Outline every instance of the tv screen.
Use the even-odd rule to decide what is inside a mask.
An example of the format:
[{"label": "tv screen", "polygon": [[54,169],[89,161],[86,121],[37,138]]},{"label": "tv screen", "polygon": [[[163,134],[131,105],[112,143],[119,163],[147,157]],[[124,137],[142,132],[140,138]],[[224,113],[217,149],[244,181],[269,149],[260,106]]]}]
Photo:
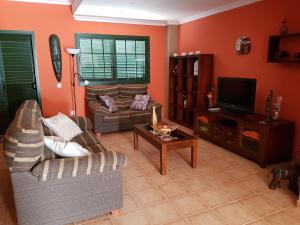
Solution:
[{"label": "tv screen", "polygon": [[244,78],[220,77],[218,79],[218,84],[217,101],[219,106],[224,109],[227,110],[242,114],[253,113],[255,104],[256,84],[256,79]]}]

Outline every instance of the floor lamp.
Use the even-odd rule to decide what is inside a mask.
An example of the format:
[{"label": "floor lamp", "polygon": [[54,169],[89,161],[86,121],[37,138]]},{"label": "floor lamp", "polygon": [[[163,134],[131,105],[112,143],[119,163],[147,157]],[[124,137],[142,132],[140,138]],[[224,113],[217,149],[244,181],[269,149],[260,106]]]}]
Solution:
[{"label": "floor lamp", "polygon": [[76,95],[75,80],[75,76],[79,74],[77,73],[75,73],[75,69],[74,56],[78,54],[80,51],[80,49],[70,48],[66,48],[67,53],[71,55],[72,59],[72,81],[73,91],[72,95],[73,107],[75,117],[77,115],[76,106]]}]

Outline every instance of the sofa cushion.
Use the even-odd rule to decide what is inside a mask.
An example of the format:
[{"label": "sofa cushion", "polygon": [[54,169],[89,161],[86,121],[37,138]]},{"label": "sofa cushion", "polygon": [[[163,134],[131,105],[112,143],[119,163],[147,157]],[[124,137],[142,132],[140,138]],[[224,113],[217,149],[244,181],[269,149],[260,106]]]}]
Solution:
[{"label": "sofa cushion", "polygon": [[94,86],[93,87],[87,86],[86,89],[86,99],[89,100],[98,100],[98,96],[103,95],[107,95],[111,97],[118,97],[119,95],[119,86],[117,85],[113,85],[109,86],[98,86],[100,87]]},{"label": "sofa cushion", "polygon": [[40,159],[44,146],[42,126],[41,119],[41,115],[39,107],[36,101],[32,100],[27,100],[21,105],[17,111],[14,119],[9,126],[7,131],[6,131],[4,143],[4,152],[8,166],[10,171],[13,172],[29,171],[36,163]]},{"label": "sofa cushion", "polygon": [[88,106],[87,106],[89,110],[95,114],[99,115],[100,116],[107,116],[111,115],[111,114],[107,108],[103,106],[98,102],[95,100],[91,100],[88,102]]},{"label": "sofa cushion", "polygon": [[108,108],[108,110],[110,113],[115,112],[119,111],[118,110],[118,108],[113,98],[112,98],[107,95],[102,95],[104,96],[99,96],[99,100],[101,104],[107,108]]},{"label": "sofa cushion", "polygon": [[152,113],[149,111],[145,111],[131,110],[130,113],[131,118],[133,119],[137,118],[146,117],[148,118],[151,117]]},{"label": "sofa cushion", "polygon": [[119,111],[129,110],[131,102],[132,102],[132,98],[131,97],[127,98],[121,98],[117,97],[119,98],[114,98],[114,100],[117,106]]},{"label": "sofa cushion", "polygon": [[113,113],[109,116],[105,116],[104,119],[104,121],[110,122],[114,122],[124,120],[129,120],[130,116],[130,110],[123,110],[125,111],[120,111]]},{"label": "sofa cushion", "polygon": [[137,94],[145,95],[147,94],[147,90],[148,86],[143,84],[139,84],[141,85],[120,85],[120,97],[123,98],[129,98],[127,97],[135,98],[133,97]]},{"label": "sofa cushion", "polygon": [[43,119],[44,124],[58,136],[62,138],[67,141],[69,141],[73,139],[76,136],[82,133],[82,132],[78,125],[72,120],[67,116],[62,113],[58,113],[57,115],[52,117]]},{"label": "sofa cushion", "polygon": [[150,97],[149,95],[142,95],[136,94],[130,106],[130,110],[139,110],[144,111],[148,108],[147,107]]},{"label": "sofa cushion", "polygon": [[77,136],[72,139],[72,142],[75,142],[79,144],[85,148],[87,148],[89,146],[94,145],[99,143],[98,139],[97,138],[93,132],[89,130],[85,130],[87,131],[83,131],[83,133],[81,133],[81,134]]},{"label": "sofa cushion", "polygon": [[63,138],[55,136],[45,136],[44,138],[44,142],[46,146],[50,149],[57,155],[61,157],[79,157],[89,155],[91,154],[90,151],[82,147],[82,146],[75,142],[69,142],[64,140]]},{"label": "sofa cushion", "polygon": [[[71,119],[79,126],[81,130],[91,130],[93,129],[93,125],[90,119],[86,117],[77,116],[73,116]],[[46,135],[49,136],[53,136],[51,135]]]},{"label": "sofa cushion", "polygon": [[35,166],[32,171],[32,174],[37,177],[39,181],[57,180],[67,178],[73,178],[83,176],[88,176],[92,174],[102,173],[106,171],[118,170],[120,168],[125,166],[127,160],[124,154],[112,151],[105,151],[92,154],[87,156],[76,158],[69,158],[61,159],[47,160]]}]

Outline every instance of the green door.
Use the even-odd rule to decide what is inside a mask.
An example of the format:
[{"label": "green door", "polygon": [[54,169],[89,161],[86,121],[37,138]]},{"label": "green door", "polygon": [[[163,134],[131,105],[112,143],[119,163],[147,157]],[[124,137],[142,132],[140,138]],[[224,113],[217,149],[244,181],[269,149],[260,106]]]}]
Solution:
[{"label": "green door", "polygon": [[32,34],[27,34],[5,33],[0,33],[0,134],[4,134],[17,109],[24,100],[31,99],[38,99],[34,58],[32,42]]}]

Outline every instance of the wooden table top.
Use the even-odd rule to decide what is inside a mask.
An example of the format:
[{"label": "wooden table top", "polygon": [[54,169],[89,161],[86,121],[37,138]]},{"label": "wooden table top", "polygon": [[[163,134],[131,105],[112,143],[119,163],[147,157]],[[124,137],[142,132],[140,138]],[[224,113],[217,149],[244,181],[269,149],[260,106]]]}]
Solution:
[{"label": "wooden table top", "polygon": [[138,125],[134,125],[134,129],[152,139],[152,140],[161,144],[171,144],[184,141],[188,141],[197,139],[197,138],[185,132],[178,129],[178,128],[170,133],[178,137],[178,139],[171,140],[167,141],[162,140],[161,138],[155,135],[150,132],[151,129],[150,124],[136,124]]}]

